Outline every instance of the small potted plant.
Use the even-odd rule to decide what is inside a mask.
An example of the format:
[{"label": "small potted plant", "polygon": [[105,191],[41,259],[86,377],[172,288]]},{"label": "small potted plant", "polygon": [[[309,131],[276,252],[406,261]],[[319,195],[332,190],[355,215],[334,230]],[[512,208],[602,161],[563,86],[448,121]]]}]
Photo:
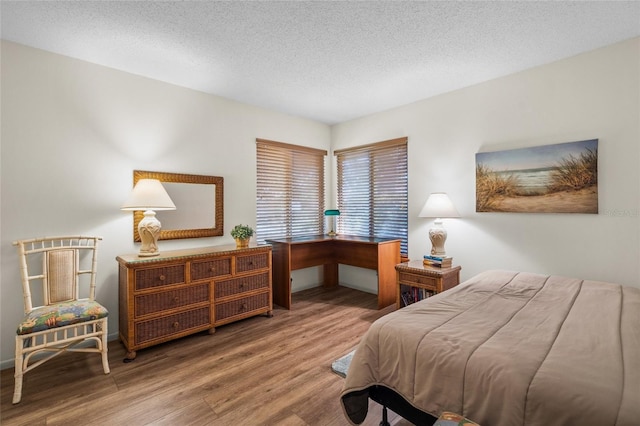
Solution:
[{"label": "small potted plant", "polygon": [[236,241],[236,245],[238,248],[247,247],[249,243],[250,237],[254,235],[254,230],[248,225],[239,224],[234,227],[231,231],[231,235]]}]

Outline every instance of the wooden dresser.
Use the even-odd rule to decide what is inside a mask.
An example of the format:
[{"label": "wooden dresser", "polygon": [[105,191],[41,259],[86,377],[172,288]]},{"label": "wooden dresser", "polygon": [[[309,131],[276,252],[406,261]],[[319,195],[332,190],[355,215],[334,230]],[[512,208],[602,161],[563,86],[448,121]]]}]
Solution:
[{"label": "wooden dresser", "polygon": [[221,246],[163,252],[157,257],[140,257],[136,254],[118,256],[119,270],[119,335],[127,350],[127,359],[134,360],[137,350],[205,330],[213,333],[217,326],[260,314],[272,315],[271,246],[265,245],[238,249],[234,246]]}]

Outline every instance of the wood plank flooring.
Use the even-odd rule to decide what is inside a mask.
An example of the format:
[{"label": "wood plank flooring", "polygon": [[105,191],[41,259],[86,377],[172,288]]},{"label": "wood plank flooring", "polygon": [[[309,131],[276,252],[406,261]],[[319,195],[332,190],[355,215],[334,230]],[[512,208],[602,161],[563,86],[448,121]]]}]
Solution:
[{"label": "wood plank flooring", "polygon": [[[377,296],[342,287],[332,289],[315,288],[294,293],[292,311],[274,306],[274,317],[259,316],[217,328],[215,334],[201,333],[140,351],[134,362],[124,364],[125,349],[119,341],[109,342],[110,375],[104,375],[99,356],[92,354],[64,354],[25,375],[22,402],[12,406],[13,368],[0,371],[0,424],[5,425],[58,425],[81,424],[104,425],[259,425],[312,426],[349,425],[338,402],[344,379],[331,371],[331,362],[349,352],[374,320],[392,311],[394,306],[377,311]],[[378,425],[381,418],[381,407],[372,402],[364,426]],[[391,424],[398,426],[411,424],[389,411]]]}]

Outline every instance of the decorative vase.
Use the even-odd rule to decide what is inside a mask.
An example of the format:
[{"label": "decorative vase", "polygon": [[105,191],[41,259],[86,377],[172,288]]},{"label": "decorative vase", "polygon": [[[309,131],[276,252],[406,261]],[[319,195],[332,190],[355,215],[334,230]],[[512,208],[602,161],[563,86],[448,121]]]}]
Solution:
[{"label": "decorative vase", "polygon": [[235,238],[237,248],[244,248],[248,247],[250,239],[245,239]]}]

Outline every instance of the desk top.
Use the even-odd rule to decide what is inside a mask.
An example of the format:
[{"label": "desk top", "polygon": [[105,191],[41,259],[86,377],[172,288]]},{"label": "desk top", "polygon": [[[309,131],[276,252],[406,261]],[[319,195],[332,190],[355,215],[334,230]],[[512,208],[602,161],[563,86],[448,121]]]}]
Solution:
[{"label": "desk top", "polygon": [[322,235],[308,235],[306,236],[301,236],[272,239],[267,239],[266,242],[269,243],[273,242],[277,243],[296,244],[317,242],[334,240],[352,242],[357,242],[377,244],[395,241],[399,241],[399,238],[388,238],[370,237],[354,236],[338,235],[334,236]]}]

